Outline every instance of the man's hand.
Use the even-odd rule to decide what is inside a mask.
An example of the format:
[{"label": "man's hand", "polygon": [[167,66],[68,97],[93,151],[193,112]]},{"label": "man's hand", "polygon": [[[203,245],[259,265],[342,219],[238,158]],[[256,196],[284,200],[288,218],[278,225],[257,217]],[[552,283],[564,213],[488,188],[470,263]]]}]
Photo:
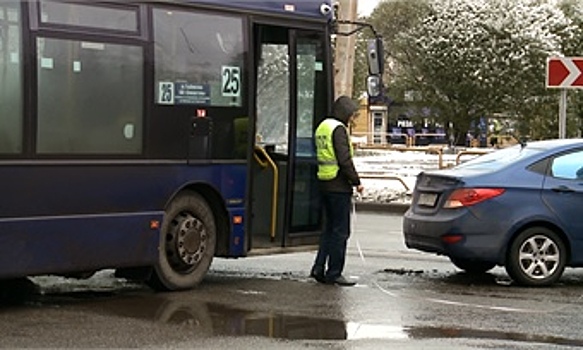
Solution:
[{"label": "man's hand", "polygon": [[362,194],[364,190],[364,189],[363,185],[358,185],[356,188],[356,190],[357,192]]}]

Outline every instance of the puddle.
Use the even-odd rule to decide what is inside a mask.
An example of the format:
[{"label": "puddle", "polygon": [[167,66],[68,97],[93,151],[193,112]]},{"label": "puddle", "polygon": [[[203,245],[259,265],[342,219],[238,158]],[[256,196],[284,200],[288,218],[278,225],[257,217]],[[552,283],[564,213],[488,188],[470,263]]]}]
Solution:
[{"label": "puddle", "polygon": [[257,336],[293,340],[303,339],[308,340],[342,340],[347,339],[346,323],[340,320],[278,314],[262,311],[254,311],[236,308],[216,303],[206,303],[194,300],[171,300],[157,297],[139,298],[113,300],[100,304],[97,310],[126,317],[140,318],[152,321],[184,327],[191,327],[194,332],[202,336]]},{"label": "puddle", "polygon": [[[423,327],[406,327],[394,325],[347,322],[341,320],[280,314],[267,311],[256,311],[233,307],[222,304],[202,302],[179,293],[159,294],[144,296],[111,296],[107,293],[93,301],[86,299],[87,293],[80,297],[75,297],[82,303],[81,307],[85,310],[89,309],[95,313],[142,319],[154,322],[174,325],[191,329],[193,334],[201,336],[259,336],[290,340],[345,340],[368,339],[426,339],[449,338],[484,339],[573,346],[583,346],[583,340],[571,339],[544,335],[457,328]],[[62,301],[62,294],[58,299]]]},{"label": "puddle", "polygon": [[405,339],[409,338],[408,334],[406,333],[404,328],[400,326],[394,326],[378,324],[371,324],[348,322],[347,325],[347,332],[348,336],[347,339],[394,339],[392,340],[401,339]]},{"label": "puddle", "polygon": [[188,293],[144,294],[138,291],[113,292],[109,290],[45,290],[31,289],[34,285],[26,282],[19,288],[11,289],[15,295],[22,295],[23,288],[29,290],[26,297],[11,306],[41,308],[67,305],[68,310],[87,312],[109,316],[139,319],[188,329],[193,335],[202,337],[223,336],[258,336],[289,340],[336,340],[359,339],[402,339],[408,337],[402,327],[370,324],[363,324],[328,318],[288,315],[259,310],[248,310],[217,303],[202,302],[193,298],[196,294]]},{"label": "puddle", "polygon": [[[186,329],[194,336],[206,337],[219,336],[256,336],[292,340],[347,340],[346,322],[340,320],[312,317],[294,316],[261,311],[246,310],[217,303],[206,303],[193,298],[197,296],[192,293],[172,293],[146,294],[142,291],[129,290],[116,292],[108,290],[40,290],[32,283],[20,281],[10,283],[10,288],[0,289],[0,305],[4,308],[46,308],[65,307],[72,312],[92,313],[112,317],[132,318],[179,327]],[[2,290],[7,291],[3,295]]]},{"label": "puddle", "polygon": [[[34,284],[21,281],[9,286],[12,288],[0,288],[0,305],[21,308],[40,308],[66,305],[68,311],[76,312],[92,313],[109,317],[133,318],[150,322],[181,327],[194,336],[206,337],[221,336],[257,336],[289,340],[346,340],[369,339],[425,339],[456,338],[496,340],[572,346],[583,346],[583,340],[533,334],[458,328],[430,327],[415,327],[396,325],[360,323],[328,318],[288,315],[262,310],[251,310],[197,300],[195,293],[165,293],[151,294],[142,290],[129,290],[114,292],[108,290],[60,291],[39,291]],[[5,290],[11,290],[10,298],[2,300]],[[15,300],[15,296],[21,297]]]}]

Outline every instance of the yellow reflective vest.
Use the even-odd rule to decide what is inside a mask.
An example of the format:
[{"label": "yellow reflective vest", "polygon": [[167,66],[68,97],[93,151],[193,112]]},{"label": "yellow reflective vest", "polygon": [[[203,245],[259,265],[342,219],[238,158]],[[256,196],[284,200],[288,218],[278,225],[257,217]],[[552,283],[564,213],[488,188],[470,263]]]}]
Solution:
[{"label": "yellow reflective vest", "polygon": [[333,133],[336,128],[340,126],[345,128],[348,138],[351,157],[353,154],[353,149],[348,130],[342,122],[332,118],[328,118],[320,123],[315,132],[315,137],[318,165],[318,169],[317,176],[319,180],[333,180],[337,175],[339,168],[333,144]]}]

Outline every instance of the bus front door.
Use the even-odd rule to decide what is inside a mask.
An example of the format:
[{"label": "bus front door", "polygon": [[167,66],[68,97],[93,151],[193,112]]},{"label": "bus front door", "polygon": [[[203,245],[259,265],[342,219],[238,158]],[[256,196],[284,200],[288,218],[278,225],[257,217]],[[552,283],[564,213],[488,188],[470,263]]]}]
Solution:
[{"label": "bus front door", "polygon": [[260,39],[255,43],[257,55],[256,60],[257,87],[255,137],[251,176],[252,197],[251,202],[250,249],[317,245],[322,225],[321,205],[316,176],[317,166],[313,138],[315,126],[326,115],[329,90],[327,86],[326,54],[324,35],[316,32],[293,30],[275,26],[255,25],[255,37]]}]

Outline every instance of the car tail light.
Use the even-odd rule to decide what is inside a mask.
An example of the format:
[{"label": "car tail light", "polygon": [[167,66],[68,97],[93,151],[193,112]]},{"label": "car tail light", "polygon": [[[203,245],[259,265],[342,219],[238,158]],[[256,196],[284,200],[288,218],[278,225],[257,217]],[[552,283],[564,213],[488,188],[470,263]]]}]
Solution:
[{"label": "car tail light", "polygon": [[442,241],[447,244],[454,244],[459,242],[463,240],[463,236],[461,235],[446,235],[441,237]]},{"label": "car tail light", "polygon": [[453,208],[468,207],[487,200],[498,196],[504,193],[506,191],[501,188],[463,188],[459,189],[456,189],[449,197],[444,204],[444,208]]}]

